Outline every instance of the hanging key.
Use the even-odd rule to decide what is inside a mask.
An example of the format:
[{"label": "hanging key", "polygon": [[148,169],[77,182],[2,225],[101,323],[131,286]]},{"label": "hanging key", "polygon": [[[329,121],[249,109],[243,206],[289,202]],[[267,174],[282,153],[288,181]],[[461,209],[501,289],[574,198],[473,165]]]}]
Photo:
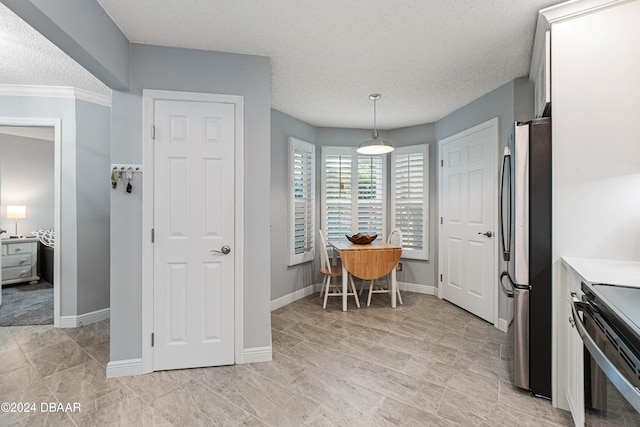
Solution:
[{"label": "hanging key", "polygon": [[133,175],[133,169],[130,167],[129,167],[126,172],[126,176],[127,182],[126,191],[127,193],[131,193],[132,191],[132,187],[131,182]]}]

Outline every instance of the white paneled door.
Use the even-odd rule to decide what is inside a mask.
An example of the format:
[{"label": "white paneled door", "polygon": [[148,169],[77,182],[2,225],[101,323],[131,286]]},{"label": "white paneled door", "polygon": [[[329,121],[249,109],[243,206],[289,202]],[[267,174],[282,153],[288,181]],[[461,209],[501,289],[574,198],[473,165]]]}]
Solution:
[{"label": "white paneled door", "polygon": [[497,118],[445,139],[441,143],[441,188],[440,265],[442,293],[443,298],[494,324],[495,295],[497,282],[496,269],[496,239],[497,173],[496,164],[498,139]]},{"label": "white paneled door", "polygon": [[234,105],[225,103],[155,100],[154,181],[154,327],[153,370],[159,370],[234,364]]}]

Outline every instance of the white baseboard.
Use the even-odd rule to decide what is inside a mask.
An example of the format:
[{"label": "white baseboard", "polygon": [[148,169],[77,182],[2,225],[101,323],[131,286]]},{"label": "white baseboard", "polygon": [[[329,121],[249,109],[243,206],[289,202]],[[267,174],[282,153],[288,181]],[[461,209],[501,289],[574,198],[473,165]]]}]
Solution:
[{"label": "white baseboard", "polygon": [[[271,301],[271,311],[278,309],[316,292],[320,292],[322,285],[323,284],[320,283],[314,284],[279,298],[275,300]],[[432,295],[436,295],[437,290],[433,285],[414,284],[410,283],[398,282],[398,285],[401,291],[406,291]]]},{"label": "white baseboard", "polygon": [[304,288],[271,301],[271,311],[278,309],[305,297],[315,292],[316,287],[321,285],[311,285]]},{"label": "white baseboard", "polygon": [[99,310],[83,314],[76,316],[60,316],[60,328],[75,328],[80,326],[98,322],[101,321],[106,320],[110,318],[110,308],[108,308]]},{"label": "white baseboard", "polygon": [[142,358],[132,359],[116,361],[111,361],[107,364],[106,375],[107,378],[114,378],[126,376],[140,375],[143,374]]},{"label": "white baseboard", "polygon": [[245,348],[243,352],[243,363],[254,363],[272,361],[272,349],[271,345],[266,347]]},{"label": "white baseboard", "polygon": [[398,286],[401,291],[406,291],[420,293],[422,294],[435,295],[437,291],[435,287],[431,285],[415,284],[402,282],[398,282]]},{"label": "white baseboard", "polygon": [[[143,371],[142,358],[132,359],[115,361],[111,361],[107,364],[106,375],[107,378],[114,378],[126,376],[143,375]],[[272,346],[267,347],[257,347],[244,349],[243,354],[243,363],[254,363],[272,361]]]},{"label": "white baseboard", "polygon": [[505,319],[501,319],[501,317],[498,321],[498,329],[503,332],[507,332],[508,331],[509,321]]}]

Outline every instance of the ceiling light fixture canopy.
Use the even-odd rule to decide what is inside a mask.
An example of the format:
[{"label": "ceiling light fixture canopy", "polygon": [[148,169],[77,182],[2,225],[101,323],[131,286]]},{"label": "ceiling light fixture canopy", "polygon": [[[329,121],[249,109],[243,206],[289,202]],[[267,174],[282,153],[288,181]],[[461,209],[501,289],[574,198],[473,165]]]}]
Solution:
[{"label": "ceiling light fixture canopy", "polygon": [[372,139],[360,143],[356,151],[361,154],[372,155],[379,155],[392,152],[394,149],[390,142],[384,139],[379,139],[378,133],[376,127],[376,101],[381,98],[381,94],[372,94],[368,97],[374,102],[374,117]]}]

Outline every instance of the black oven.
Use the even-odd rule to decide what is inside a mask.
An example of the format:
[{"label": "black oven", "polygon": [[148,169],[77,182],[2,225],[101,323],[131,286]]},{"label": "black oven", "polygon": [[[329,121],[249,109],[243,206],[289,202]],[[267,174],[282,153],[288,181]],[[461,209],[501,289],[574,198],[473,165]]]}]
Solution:
[{"label": "black oven", "polygon": [[573,309],[573,316],[576,327],[584,343],[584,381],[585,425],[590,426],[612,425],[619,426],[640,426],[640,331],[637,326],[640,321],[640,288],[582,283],[582,295],[574,298]]}]

